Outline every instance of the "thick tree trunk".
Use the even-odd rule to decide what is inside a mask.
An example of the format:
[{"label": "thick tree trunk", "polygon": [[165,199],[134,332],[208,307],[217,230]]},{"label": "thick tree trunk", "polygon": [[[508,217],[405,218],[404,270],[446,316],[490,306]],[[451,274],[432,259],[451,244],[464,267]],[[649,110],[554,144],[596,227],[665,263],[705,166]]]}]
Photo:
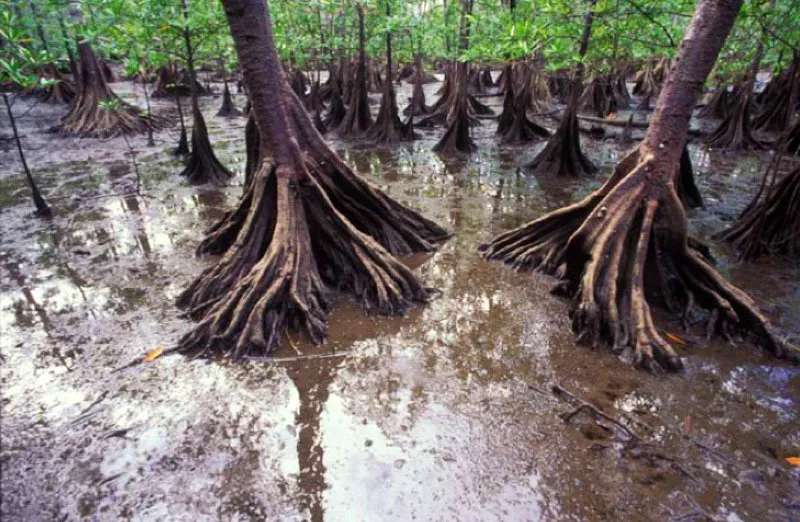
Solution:
[{"label": "thick tree trunk", "polygon": [[[414,304],[425,302],[431,294],[413,274],[377,242],[385,242],[401,250],[431,250],[435,226],[392,200],[345,168],[336,154],[329,149],[311,123],[300,99],[292,92],[275,49],[267,3],[263,0],[222,0],[247,85],[260,138],[260,151],[272,159],[262,162],[247,186],[238,207],[213,229],[198,251],[224,254],[217,264],[205,271],[179,298],[179,302],[199,324],[179,342],[181,350],[194,353],[217,349],[228,350],[233,357],[272,353],[287,329],[304,332],[316,343],[325,337],[327,317],[335,290],[352,294],[366,310],[384,314],[401,313]],[[376,235],[368,235],[357,228],[363,224]],[[439,241],[448,235],[440,228]],[[358,224],[349,220],[350,215],[362,221]]]},{"label": "thick tree trunk", "polygon": [[695,303],[711,312],[706,331],[729,336],[733,330],[753,333],[764,346],[777,354],[784,353],[771,332],[770,324],[747,295],[723,279],[690,244],[687,234],[687,220],[676,190],[676,175],[696,100],[740,9],[742,0],[700,0],[660,96],[655,113],[643,143],[619,162],[613,174],[603,187],[579,202],[546,215],[517,229],[501,235],[482,248],[485,258],[503,261],[517,269],[531,269],[563,276],[559,290],[572,297],[572,324],[579,341],[594,345],[605,339],[635,364],[651,368],[679,369],[683,366],[677,353],[656,327],[650,309],[651,303],[662,304],[689,323]]}]

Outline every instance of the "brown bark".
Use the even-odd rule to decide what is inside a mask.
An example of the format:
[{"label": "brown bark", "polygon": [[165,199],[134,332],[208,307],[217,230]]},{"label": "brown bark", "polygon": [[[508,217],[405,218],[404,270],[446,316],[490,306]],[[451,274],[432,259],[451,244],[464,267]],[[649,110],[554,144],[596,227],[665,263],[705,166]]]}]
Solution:
[{"label": "brown bark", "polygon": [[604,340],[611,341],[615,351],[640,366],[676,370],[683,366],[675,350],[656,328],[650,306],[660,304],[689,323],[695,304],[711,311],[706,331],[729,336],[734,330],[755,334],[761,344],[780,356],[784,351],[772,334],[770,325],[749,296],[723,279],[691,245],[687,233],[687,219],[676,190],[676,175],[696,100],[740,9],[742,0],[700,0],[680,47],[676,61],[667,78],[646,136],[640,146],[622,159],[604,186],[581,201],[546,215],[515,230],[502,234],[482,248],[484,257],[503,261],[517,269],[531,269],[562,276],[563,282],[557,289],[572,298],[572,325],[580,342],[595,345]]},{"label": "brown bark", "polygon": [[221,117],[230,118],[242,116],[242,112],[235,106],[229,87],[227,79],[224,81],[223,96],[222,103],[216,116]]}]

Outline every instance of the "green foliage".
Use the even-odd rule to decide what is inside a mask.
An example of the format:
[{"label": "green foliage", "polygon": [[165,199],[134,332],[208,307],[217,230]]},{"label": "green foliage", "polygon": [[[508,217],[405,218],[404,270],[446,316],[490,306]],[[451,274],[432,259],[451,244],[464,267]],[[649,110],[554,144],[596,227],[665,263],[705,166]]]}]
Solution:
[{"label": "green foliage", "polygon": [[[456,59],[491,63],[536,58],[550,71],[571,68],[582,60],[591,75],[626,62],[639,67],[644,62],[673,55],[694,9],[696,0],[544,0],[518,0],[512,12],[506,0],[472,0],[472,13],[464,17],[465,0],[270,0],[270,5],[278,50],[284,60],[305,68],[324,67],[329,61],[356,56],[358,40],[357,5],[364,7],[368,55],[379,62],[384,58],[387,32],[392,34],[394,56],[397,62],[410,62],[417,52],[429,59]],[[1,0],[3,41],[12,43],[2,49],[3,81],[30,82],[38,64],[64,62],[67,46],[74,46],[74,36],[90,42],[101,55],[123,63],[127,75],[150,72],[173,61],[185,66],[181,0],[69,0],[80,6],[84,17],[78,24],[67,15],[67,0]],[[792,48],[800,43],[800,4],[793,0],[747,0],[714,74],[717,81],[733,81],[747,69],[759,41],[764,45],[763,68],[780,68],[789,62]],[[198,66],[210,65],[231,72],[236,68],[236,56],[219,0],[188,0],[188,24]],[[584,58],[578,52],[586,14],[591,8],[594,19],[590,44]],[[467,46],[459,45],[462,20],[469,26]]]},{"label": "green foliage", "polygon": [[2,44],[0,48],[0,85],[10,84],[18,86],[24,89],[51,84],[51,80],[39,80],[36,69],[48,61],[47,53],[31,45],[32,38],[26,31],[24,20],[12,9],[9,0],[0,0],[0,40]]}]

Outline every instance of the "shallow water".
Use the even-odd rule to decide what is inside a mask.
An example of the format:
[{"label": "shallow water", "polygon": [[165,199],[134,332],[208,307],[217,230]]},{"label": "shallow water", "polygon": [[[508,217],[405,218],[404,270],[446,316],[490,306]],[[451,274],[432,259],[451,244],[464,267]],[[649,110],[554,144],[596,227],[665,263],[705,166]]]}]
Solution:
[{"label": "shallow water", "polygon": [[[486,121],[474,133],[481,152],[464,161],[445,161],[428,152],[442,130],[434,130],[412,145],[386,149],[334,142],[347,161],[395,197],[456,233],[437,253],[407,260],[426,283],[443,291],[439,299],[400,318],[369,318],[349,302],[342,302],[332,314],[329,341],[321,347],[286,341],[275,359],[237,363],[164,357],[145,365],[115,371],[154,347],[168,346],[192,327],[173,306],[174,297],[211,261],[195,259],[193,252],[205,229],[235,204],[244,175],[243,119],[223,120],[214,116],[219,100],[208,98],[203,105],[218,157],[238,174],[232,186],[222,190],[187,186],[177,175],[181,166],[165,152],[178,141],[174,128],[156,134],[157,147],[147,148],[142,137],[131,138],[142,182],[142,196],[134,194],[135,176],[125,141],[66,138],[44,132],[64,111],[38,105],[21,121],[30,163],[58,216],[48,223],[35,218],[13,151],[1,153],[0,202],[0,334],[2,398],[2,512],[4,520],[678,520],[797,520],[800,516],[800,476],[783,458],[800,454],[800,369],[744,343],[733,346],[685,333],[685,373],[658,377],[633,369],[604,350],[576,346],[570,333],[566,302],[549,294],[552,278],[517,273],[479,259],[476,245],[498,233],[580,197],[600,183],[623,150],[613,143],[583,140],[588,154],[605,168],[595,179],[578,182],[524,177],[516,168],[543,147],[543,141],[524,148],[499,148],[493,137],[494,123]],[[706,209],[691,212],[691,227],[704,239],[725,226],[747,202],[768,157],[710,153],[691,146]],[[796,337],[800,306],[797,265],[781,259],[739,266],[722,245],[711,243],[723,272],[754,295],[782,332]],[[620,424],[579,413],[567,422],[561,416],[577,404],[551,390],[555,384],[604,410]],[[680,332],[678,325],[665,318],[659,324],[665,331]],[[157,101],[156,113],[173,113],[169,102]],[[132,96],[129,84],[114,84],[115,89]],[[438,85],[428,85],[429,103]],[[400,90],[401,107],[409,89]],[[497,109],[501,99],[487,99]]]}]

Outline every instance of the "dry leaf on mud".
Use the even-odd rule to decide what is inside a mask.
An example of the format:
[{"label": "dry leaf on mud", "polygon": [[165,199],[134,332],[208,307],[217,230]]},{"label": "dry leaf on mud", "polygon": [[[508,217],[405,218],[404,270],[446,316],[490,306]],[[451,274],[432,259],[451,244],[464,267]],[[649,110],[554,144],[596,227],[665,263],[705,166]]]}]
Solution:
[{"label": "dry leaf on mud", "polygon": [[145,362],[151,362],[161,356],[165,351],[163,347],[158,347],[146,353],[142,360]]},{"label": "dry leaf on mud", "polygon": [[800,467],[800,457],[788,457],[785,459],[788,464],[794,467]]}]

